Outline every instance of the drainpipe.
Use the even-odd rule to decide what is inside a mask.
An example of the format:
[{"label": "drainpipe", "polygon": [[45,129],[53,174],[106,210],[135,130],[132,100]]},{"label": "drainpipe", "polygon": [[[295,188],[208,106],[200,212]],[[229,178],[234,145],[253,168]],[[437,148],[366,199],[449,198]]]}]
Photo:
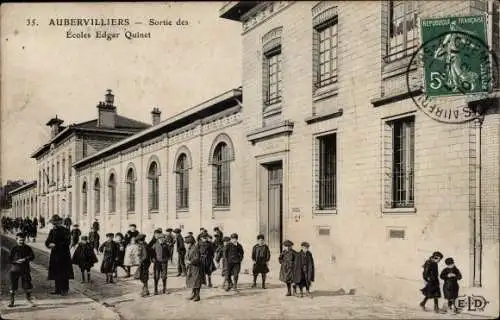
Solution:
[{"label": "drainpipe", "polygon": [[474,287],[482,287],[482,239],[481,216],[481,186],[482,188],[481,179],[481,130],[484,119],[484,115],[482,114],[480,106],[476,112],[476,119],[474,120],[475,138],[476,153],[475,166],[475,196],[474,219],[474,261],[473,284]]},{"label": "drainpipe", "polygon": [[198,124],[200,127],[200,158],[199,162],[200,170],[200,176],[199,195],[200,199],[199,200],[200,206],[199,211],[200,209],[199,215],[200,213],[200,228],[202,227],[203,221],[203,176],[204,172],[203,167],[204,166],[203,159],[203,122],[200,120]]}]

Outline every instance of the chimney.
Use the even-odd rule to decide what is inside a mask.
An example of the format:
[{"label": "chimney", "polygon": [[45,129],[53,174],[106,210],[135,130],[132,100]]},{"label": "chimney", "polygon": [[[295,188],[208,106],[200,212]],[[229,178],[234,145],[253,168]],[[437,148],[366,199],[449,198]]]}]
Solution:
[{"label": "chimney", "polygon": [[158,107],[157,109],[156,107],[151,111],[152,119],[152,124],[153,126],[159,124],[161,120],[161,112]]},{"label": "chimney", "polygon": [[58,119],[56,114],[55,118],[52,118],[45,124],[51,128],[51,138],[55,137],[61,130],[61,125],[64,121],[62,119]]},{"label": "chimney", "polygon": [[98,113],[98,122],[97,126],[101,128],[116,128],[116,107],[114,104],[114,95],[112,94],[112,90],[108,89],[105,95],[105,102],[101,102],[97,105]]}]

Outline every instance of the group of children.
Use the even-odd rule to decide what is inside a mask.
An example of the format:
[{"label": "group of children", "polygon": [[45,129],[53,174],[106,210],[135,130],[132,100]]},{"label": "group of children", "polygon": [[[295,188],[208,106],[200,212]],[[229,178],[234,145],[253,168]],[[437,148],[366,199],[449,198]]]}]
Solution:
[{"label": "group of children", "polygon": [[[455,303],[455,301],[458,297],[459,288],[458,281],[462,279],[462,276],[458,268],[455,266],[454,259],[450,257],[444,260],[446,267],[439,274],[438,267],[438,263],[442,260],[443,256],[442,252],[435,251],[426,261],[423,266],[423,278],[425,282],[425,287],[421,291],[425,297],[420,304],[420,306],[424,311],[426,303],[429,299],[433,299],[434,303],[434,310],[436,313],[445,312],[447,308],[450,312],[458,313]],[[438,301],[441,296],[440,284],[439,277],[444,281],[443,286],[443,290],[444,298],[447,299],[447,306],[446,303],[440,311]]]}]

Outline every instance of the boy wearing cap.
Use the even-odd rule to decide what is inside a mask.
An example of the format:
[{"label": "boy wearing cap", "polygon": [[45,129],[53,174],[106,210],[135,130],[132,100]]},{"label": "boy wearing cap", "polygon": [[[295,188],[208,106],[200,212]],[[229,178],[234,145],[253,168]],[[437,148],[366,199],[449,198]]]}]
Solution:
[{"label": "boy wearing cap", "polygon": [[93,226],[90,231],[88,236],[89,242],[93,248],[97,253],[99,253],[100,241],[100,237],[98,232]]},{"label": "boy wearing cap", "polygon": [[85,236],[81,236],[80,242],[77,246],[73,255],[72,262],[74,265],[78,265],[81,271],[82,283],[86,282],[85,281],[85,274],[87,274],[87,281],[89,284],[91,280],[90,277],[90,271],[94,264],[98,262],[97,258],[91,244],[87,242],[89,237]]},{"label": "boy wearing cap", "polygon": [[254,263],[253,266],[253,283],[252,288],[255,288],[258,274],[261,274],[262,278],[262,289],[265,289],[265,285],[266,277],[267,273],[269,272],[268,263],[270,259],[270,251],[268,245],[264,241],[265,237],[261,233],[257,237],[257,244],[253,247],[252,252],[252,259]]},{"label": "boy wearing cap", "polygon": [[118,278],[117,271],[118,267],[120,267],[127,272],[127,268],[124,265],[125,252],[126,248],[124,241],[124,237],[122,233],[119,232],[115,234],[114,239],[114,240],[117,245],[118,252],[117,250],[117,252],[116,263],[114,264],[113,275],[116,278]]},{"label": "boy wearing cap", "polygon": [[71,235],[71,247],[72,247],[76,246],[79,242],[81,234],[81,231],[78,224],[74,224],[73,227],[73,228],[70,233]]},{"label": "boy wearing cap", "polygon": [[152,258],[154,265],[154,294],[158,296],[158,282],[161,277],[163,286],[162,288],[163,294],[167,293],[166,290],[166,286],[168,267],[168,262],[170,259],[170,249],[168,244],[164,235],[160,235],[155,243],[152,248]]},{"label": "boy wearing cap", "polygon": [[175,235],[175,239],[177,254],[177,272],[178,270],[177,277],[178,277],[182,275],[186,276],[186,271],[185,258],[186,250],[184,242],[184,239],[181,233],[181,229],[177,228],[174,231]]},{"label": "boy wearing cap", "polygon": [[[230,289],[234,287],[234,291],[238,292],[238,288],[237,286],[238,282],[238,278],[241,266],[241,262],[244,256],[244,252],[243,248],[239,242],[238,244],[238,234],[234,233],[230,235],[230,241],[224,249],[224,256],[226,260],[227,264],[227,273],[226,277],[228,284],[226,291],[232,290]],[[232,277],[234,278],[234,282],[232,281]]]},{"label": "boy wearing cap", "polygon": [[310,286],[314,279],[315,273],[314,260],[312,254],[309,250],[310,246],[308,242],[301,242],[301,251],[296,254],[294,265],[294,281],[295,285],[299,287],[300,293],[299,297],[303,297],[303,288],[306,287],[306,295],[310,297]]},{"label": "boy wearing cap", "polygon": [[106,283],[114,283],[113,278],[114,265],[117,261],[118,257],[118,245],[114,241],[114,235],[115,234],[111,233],[106,234],[107,240],[99,247],[99,252],[103,253],[103,260],[101,266],[101,273],[106,274]]},{"label": "boy wearing cap", "polygon": [[185,244],[187,249],[185,262],[186,262],[187,273],[186,278],[186,284],[187,288],[192,288],[191,296],[187,300],[200,301],[200,293],[202,282],[203,272],[201,268],[200,254],[198,245],[196,245],[193,237],[185,237]]},{"label": "boy wearing cap", "polygon": [[420,307],[425,311],[425,305],[428,299],[432,298],[434,302],[434,311],[438,314],[439,310],[438,300],[441,296],[439,280],[438,264],[443,257],[442,253],[435,251],[426,261],[423,266],[423,273],[422,275],[425,282],[425,287],[421,291],[424,295],[424,300],[420,303]]},{"label": "boy wearing cap", "polygon": [[155,243],[156,243],[157,239],[161,236],[163,232],[161,228],[158,228],[154,230],[153,236],[151,240],[149,241],[148,246],[150,248],[152,248]]},{"label": "boy wearing cap", "polygon": [[34,253],[30,246],[25,244],[25,235],[19,232],[16,236],[17,244],[10,250],[10,259],[11,267],[9,271],[10,285],[10,302],[9,307],[14,307],[15,295],[18,288],[19,280],[20,278],[22,287],[25,292],[27,300],[32,304],[31,290],[33,287],[31,280],[30,267],[30,261],[34,261]]},{"label": "boy wearing cap", "polygon": [[[461,271],[455,266],[454,259],[450,257],[445,259],[446,267],[441,271],[440,278],[444,281],[443,288],[443,292],[444,298],[448,300],[448,311],[456,313],[457,309],[455,305],[455,301],[458,297],[459,290],[459,286],[458,281],[462,279]],[[446,305],[443,309],[443,312],[446,312]]]},{"label": "boy wearing cap", "polygon": [[[283,250],[280,255],[278,260],[280,264],[280,271],[279,280],[287,284],[287,291],[286,296],[290,296],[292,295],[291,291],[292,285],[294,278],[294,267],[295,259],[297,252],[292,249],[293,243],[289,240],[285,240],[283,243]],[[294,295],[296,292],[296,288],[294,285]]]},{"label": "boy wearing cap", "polygon": [[[221,277],[222,275],[223,279],[222,288],[224,289],[226,288],[227,280],[227,261],[224,256],[224,251],[226,247],[229,243],[230,242],[230,238],[226,236],[225,235],[222,239],[222,245],[219,246],[216,250],[215,256],[215,260],[217,263],[217,267],[221,269]],[[222,268],[221,268],[221,264],[222,264]]]}]

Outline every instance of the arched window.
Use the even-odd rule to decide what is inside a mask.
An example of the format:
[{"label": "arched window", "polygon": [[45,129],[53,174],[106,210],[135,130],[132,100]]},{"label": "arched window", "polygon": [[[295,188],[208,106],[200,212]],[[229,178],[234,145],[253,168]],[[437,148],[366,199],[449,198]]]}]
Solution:
[{"label": "arched window", "polygon": [[176,195],[177,193],[176,205],[177,209],[186,209],[189,207],[189,203],[188,199],[189,195],[189,170],[187,157],[185,153],[182,153],[178,158],[176,165]]},{"label": "arched window", "polygon": [[127,186],[127,212],[134,212],[135,210],[135,177],[133,168],[129,168],[127,172],[126,180]]},{"label": "arched window", "polygon": [[213,168],[213,178],[212,182],[213,186],[213,207],[228,207],[230,204],[230,150],[228,146],[225,142],[220,142],[216,147],[214,151],[212,162]]},{"label": "arched window", "polygon": [[152,162],[149,167],[148,174],[148,182],[149,188],[148,186],[149,196],[149,211],[157,211],[159,208],[159,173],[158,166],[156,162]]},{"label": "arched window", "polygon": [[100,182],[98,178],[96,178],[94,185],[94,204],[95,214],[99,214],[100,212],[100,192],[101,188],[100,186]]},{"label": "arched window", "polygon": [[109,208],[109,213],[113,213],[116,212],[116,183],[115,176],[112,172],[109,177],[108,188]]},{"label": "arched window", "polygon": [[83,182],[82,189],[82,212],[83,214],[87,214],[87,209],[88,205],[87,201],[88,197],[87,192],[87,183],[85,182]]}]

